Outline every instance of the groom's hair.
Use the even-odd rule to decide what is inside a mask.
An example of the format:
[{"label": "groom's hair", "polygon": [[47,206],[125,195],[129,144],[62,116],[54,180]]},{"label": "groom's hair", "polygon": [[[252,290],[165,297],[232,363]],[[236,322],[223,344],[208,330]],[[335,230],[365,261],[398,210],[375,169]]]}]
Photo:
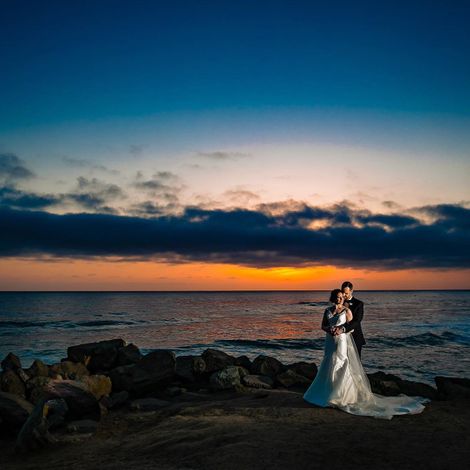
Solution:
[{"label": "groom's hair", "polygon": [[342,283],[341,289],[348,288],[353,289],[353,284],[351,282],[347,281],[346,281]]}]

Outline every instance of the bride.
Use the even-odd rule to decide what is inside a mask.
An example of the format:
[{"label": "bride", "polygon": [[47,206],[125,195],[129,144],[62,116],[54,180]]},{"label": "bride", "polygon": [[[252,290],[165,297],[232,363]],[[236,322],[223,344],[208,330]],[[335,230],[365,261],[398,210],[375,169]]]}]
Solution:
[{"label": "bride", "polygon": [[335,289],[331,292],[330,301],[334,305],[325,310],[322,323],[322,329],[327,333],[325,342],[324,357],[315,378],[302,397],[308,402],[323,407],[336,407],[354,415],[372,416],[378,418],[391,419],[395,415],[421,413],[424,409],[424,404],[430,400],[422,397],[410,397],[402,394],[395,397],[387,397],[375,394],[371,390],[370,384],[359,357],[351,332],[345,333],[340,333],[343,329],[338,327],[352,319],[352,311],[343,304],[344,298],[340,289]]}]

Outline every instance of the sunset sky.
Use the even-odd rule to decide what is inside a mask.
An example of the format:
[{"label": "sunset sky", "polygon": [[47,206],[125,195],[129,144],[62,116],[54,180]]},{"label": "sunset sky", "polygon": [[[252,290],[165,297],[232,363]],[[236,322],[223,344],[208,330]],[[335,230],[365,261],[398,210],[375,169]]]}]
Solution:
[{"label": "sunset sky", "polygon": [[467,2],[430,2],[203,1],[13,1],[0,2],[0,290],[159,290],[330,289],[349,279],[360,289],[429,289],[470,288],[470,6]]}]

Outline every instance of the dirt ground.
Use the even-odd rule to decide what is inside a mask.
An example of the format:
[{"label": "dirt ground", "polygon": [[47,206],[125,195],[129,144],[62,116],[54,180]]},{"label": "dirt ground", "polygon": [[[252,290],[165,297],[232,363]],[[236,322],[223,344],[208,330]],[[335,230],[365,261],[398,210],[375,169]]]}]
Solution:
[{"label": "dirt ground", "polygon": [[354,416],[338,410],[318,408],[305,402],[300,392],[272,390],[255,394],[228,392],[207,395],[183,394],[169,407],[157,412],[137,412],[124,409],[112,411],[103,418],[95,435],[72,442],[61,443],[34,453],[16,454],[13,450],[13,441],[0,441],[0,470],[15,470],[63,469],[70,470],[159,469],[163,470],[186,469],[229,470],[260,469],[361,469],[368,468],[393,469],[427,469],[470,468],[470,409],[468,401],[435,401],[428,405],[422,414],[397,416],[390,420]]}]

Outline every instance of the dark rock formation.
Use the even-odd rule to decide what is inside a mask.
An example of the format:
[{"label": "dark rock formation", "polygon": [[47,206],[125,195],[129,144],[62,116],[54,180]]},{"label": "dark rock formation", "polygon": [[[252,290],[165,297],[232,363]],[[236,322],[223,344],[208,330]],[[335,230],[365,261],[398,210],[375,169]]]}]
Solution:
[{"label": "dark rock formation", "polygon": [[387,374],[381,371],[372,374],[368,374],[368,376],[371,386],[373,392],[386,396],[395,396],[401,393],[410,396],[419,396],[432,399],[437,399],[437,390],[431,386],[423,383],[410,381],[402,379],[392,374]]},{"label": "dark rock formation", "polygon": [[88,419],[99,420],[101,416],[100,408],[98,402],[93,394],[88,390],[84,384],[78,381],[68,380],[52,380],[44,387],[43,394],[44,399],[62,398],[67,404],[68,408],[67,419]]},{"label": "dark rock formation", "polygon": [[208,375],[215,371],[220,370],[228,366],[235,365],[235,358],[220,350],[209,348],[200,354],[206,365],[205,371]]},{"label": "dark rock formation", "polygon": [[0,428],[0,432],[8,433],[10,431],[16,434],[22,427],[33,410],[33,405],[24,399],[16,395],[4,392],[0,392],[0,420],[2,424]]},{"label": "dark rock formation", "polygon": [[12,370],[15,371],[22,368],[20,359],[16,355],[11,352],[1,361],[1,366],[4,371],[8,370]]},{"label": "dark rock formation", "polygon": [[103,371],[108,371],[114,367],[117,359],[119,349],[125,347],[125,341],[121,339],[112,339],[93,343],[89,343],[73,346],[67,349],[68,360],[75,362],[80,362],[86,365],[89,370],[93,373]]},{"label": "dark rock formation", "polygon": [[277,374],[284,370],[284,365],[278,360],[276,358],[264,355],[259,355],[254,359],[253,364],[251,370],[252,373],[258,375],[266,375],[274,379]]},{"label": "dark rock formation", "polygon": [[436,376],[435,380],[438,390],[439,398],[444,399],[452,400],[457,399],[470,399],[470,379],[464,378],[454,378],[450,377]]},{"label": "dark rock formation", "polygon": [[11,369],[7,369],[0,374],[0,390],[4,392],[10,393],[24,397],[26,397],[26,387],[24,382],[20,378],[15,371]]},{"label": "dark rock formation", "polygon": [[121,366],[135,364],[139,362],[142,357],[142,355],[138,347],[132,343],[118,349],[118,354],[116,362],[116,366]]}]

